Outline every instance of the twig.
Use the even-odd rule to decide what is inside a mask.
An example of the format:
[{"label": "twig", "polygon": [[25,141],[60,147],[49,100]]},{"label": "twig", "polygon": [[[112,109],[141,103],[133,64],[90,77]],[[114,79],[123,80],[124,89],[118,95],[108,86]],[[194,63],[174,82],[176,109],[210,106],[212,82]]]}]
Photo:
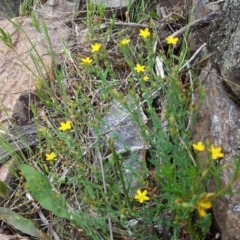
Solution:
[{"label": "twig", "polygon": [[160,13],[163,18],[166,18],[167,16],[166,11],[164,7],[161,7],[160,9]]},{"label": "twig", "polygon": [[188,148],[180,136],[180,140],[183,146],[184,146],[188,153],[192,161],[194,166],[196,166],[196,163],[192,155],[188,149]]},{"label": "twig", "polygon": [[[210,24],[211,20],[212,21],[217,15],[218,17],[219,11],[214,11],[207,15],[190,23],[189,25],[183,27],[177,31],[172,34],[173,37],[178,37],[184,34],[184,33],[187,29],[188,28],[196,30],[196,29],[204,26]],[[160,43],[164,46],[166,46],[166,40],[164,40]]]},{"label": "twig", "polygon": [[188,61],[181,67],[179,71],[180,71],[187,66],[188,66],[189,69],[189,63],[193,61],[200,52],[207,44],[205,42],[204,44],[200,46]]},{"label": "twig", "polygon": [[[142,24],[130,22],[115,22],[114,25],[117,26],[133,27],[142,28],[150,28],[152,27],[147,24]],[[109,25],[112,23],[107,23],[107,25]]]},{"label": "twig", "polygon": [[[193,84],[192,75],[190,70],[188,70],[189,77],[190,81],[190,84],[192,88],[191,89],[191,105],[190,110],[191,108],[190,112],[190,116],[188,121],[188,125],[187,126],[186,131],[190,128],[190,124],[192,119],[193,109],[192,111],[193,107],[192,107],[194,103],[194,90],[192,86],[193,86]],[[189,63],[187,63],[187,67],[189,67]]]}]

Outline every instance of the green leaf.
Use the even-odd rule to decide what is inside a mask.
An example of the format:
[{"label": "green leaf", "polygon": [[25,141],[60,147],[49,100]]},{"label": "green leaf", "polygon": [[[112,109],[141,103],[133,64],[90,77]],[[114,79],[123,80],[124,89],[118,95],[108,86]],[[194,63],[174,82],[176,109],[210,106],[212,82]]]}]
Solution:
[{"label": "green leaf", "polygon": [[13,48],[13,46],[11,36],[8,32],[7,34],[0,26],[0,38],[9,48]]},{"label": "green leaf", "polygon": [[37,19],[35,14],[33,10],[31,13],[31,15],[32,23],[35,29],[39,32],[40,32],[40,26]]},{"label": "green leaf", "polygon": [[4,198],[4,199],[8,199],[9,198],[8,193],[7,187],[4,182],[3,183],[0,179],[0,196]]},{"label": "green leaf", "polygon": [[52,212],[56,215],[63,218],[70,219],[72,214],[68,208],[65,200],[62,196],[61,194],[55,192],[52,188],[52,187],[47,178],[44,174],[25,164],[21,164],[23,165],[20,165],[20,169],[27,180],[28,188],[31,192],[33,197],[38,201],[43,208],[48,210]]},{"label": "green leaf", "polygon": [[152,18],[159,18],[159,15],[155,12],[149,12],[149,14],[148,15]]},{"label": "green leaf", "polygon": [[18,214],[6,208],[2,207],[0,207],[0,218],[4,221],[11,225],[22,232],[41,239],[51,239],[50,237],[41,231],[37,229],[34,225],[30,220],[25,218]]}]

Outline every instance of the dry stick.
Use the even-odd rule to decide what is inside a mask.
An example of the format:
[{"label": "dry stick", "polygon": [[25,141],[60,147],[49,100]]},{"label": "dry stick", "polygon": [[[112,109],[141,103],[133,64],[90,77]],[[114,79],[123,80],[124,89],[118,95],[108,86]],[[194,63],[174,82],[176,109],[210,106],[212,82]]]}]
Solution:
[{"label": "dry stick", "polygon": [[[141,24],[129,22],[115,22],[114,25],[117,26],[131,27],[144,28],[150,28],[152,27],[146,24]],[[94,27],[94,31],[96,31],[100,29],[105,29],[110,25],[112,25],[112,22],[102,23],[99,27]],[[79,33],[85,33],[89,32],[89,29],[87,28],[83,30]]]},{"label": "dry stick", "polygon": [[161,15],[165,20],[167,17],[166,11],[164,7],[161,7],[160,10]]},{"label": "dry stick", "polygon": [[[192,107],[194,103],[194,91],[192,86],[191,93],[191,103],[192,105],[190,109],[191,109],[190,112],[190,116],[188,121],[188,125],[187,126],[186,131],[190,128],[191,120],[192,122],[193,109]],[[192,75],[190,70],[188,70],[189,77],[190,81],[190,85],[193,86],[193,84]],[[187,64],[187,67],[189,67],[189,64]]]},{"label": "dry stick", "polygon": [[190,70],[191,69],[192,69],[197,66],[205,62],[207,62],[205,61],[209,59],[216,54],[216,52],[212,52],[214,53],[209,54],[205,57],[196,63],[195,63],[191,66],[188,68],[182,70],[178,73],[182,74]]},{"label": "dry stick", "polygon": [[[189,25],[183,27],[177,31],[172,34],[173,37],[176,37],[182,35],[186,30],[186,29],[190,27],[191,28],[199,26],[201,27],[201,26],[209,24],[219,13],[219,11],[214,11],[207,15],[190,23]],[[144,28],[153,28],[147,24],[143,24],[128,22],[115,22],[114,25],[117,26],[131,27]],[[100,29],[103,29],[109,27],[107,26],[112,24],[112,22],[111,22],[107,22],[100,25]],[[160,23],[162,23],[166,22],[167,25],[166,19],[172,14],[170,14],[160,20]],[[88,32],[88,29],[84,29],[86,30],[84,30],[80,32]],[[163,46],[164,45],[166,45],[166,41],[162,41]],[[95,30],[99,29],[99,27],[97,27]]]},{"label": "dry stick", "polygon": [[183,70],[184,67],[185,69],[186,65],[189,69],[189,63],[193,61],[200,52],[207,44],[205,43],[201,45],[192,56],[179,70],[179,71]]},{"label": "dry stick", "polygon": [[[217,15],[218,17],[219,11],[214,11],[207,15],[190,23],[189,25],[183,27],[177,31],[172,34],[173,37],[178,37],[184,34],[184,33],[187,29],[188,28],[192,29],[191,28],[199,26],[200,27],[206,25],[208,25]],[[163,46],[166,46],[166,40],[164,40],[161,42]]]},{"label": "dry stick", "polygon": [[[144,28],[153,28],[149,25],[147,24],[142,24],[130,22],[115,22],[114,25],[117,26],[129,27]],[[203,23],[207,22],[206,17],[207,19],[208,14],[207,16],[200,19],[193,21],[190,25],[191,28],[192,27],[201,23]],[[108,27],[110,25],[112,25],[112,21],[110,21],[105,23],[104,23],[99,26],[101,27],[95,27],[94,30],[104,29]],[[189,27],[189,26],[185,26],[173,34],[174,37],[181,35],[185,32],[186,28],[187,27]],[[160,20],[160,23],[164,23],[164,21],[167,25],[166,19],[172,14],[167,15],[167,16]],[[87,28],[83,30],[82,29],[81,33],[84,33],[89,31],[89,29]],[[166,42],[165,43],[166,45]]]},{"label": "dry stick", "polygon": [[196,166],[196,162],[195,162],[194,158],[190,152],[188,148],[180,136],[180,140],[182,144],[185,148],[189,155],[194,165],[195,166]]},{"label": "dry stick", "polygon": [[[114,25],[117,26],[133,27],[142,28],[152,28],[147,24],[142,24],[130,22],[115,22]],[[112,23],[107,23],[107,25],[109,25]]]}]

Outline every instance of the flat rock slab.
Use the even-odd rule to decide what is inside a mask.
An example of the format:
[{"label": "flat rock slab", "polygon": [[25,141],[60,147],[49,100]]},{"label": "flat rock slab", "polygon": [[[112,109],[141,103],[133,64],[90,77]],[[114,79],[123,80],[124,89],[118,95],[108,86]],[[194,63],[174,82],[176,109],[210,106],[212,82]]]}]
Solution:
[{"label": "flat rock slab", "polygon": [[[103,118],[103,123],[101,126],[101,132],[103,136],[114,141],[115,151],[125,153],[125,155],[123,158],[122,167],[123,175],[126,186],[129,190],[129,196],[133,197],[136,191],[140,186],[138,173],[142,171],[142,165],[145,159],[146,145],[144,141],[140,136],[141,134],[141,130],[139,126],[131,119],[129,111],[117,101],[113,101],[113,102],[107,114]],[[129,95],[125,99],[128,105],[132,110],[136,108],[136,104],[134,100]],[[143,123],[147,123],[147,118],[144,113],[140,105],[138,109],[139,113],[139,117]]]},{"label": "flat rock slab", "polygon": [[[0,21],[0,26],[6,33],[10,34],[12,40],[13,48],[10,48],[0,39],[0,98],[1,102],[0,111],[0,121],[5,124],[7,123],[9,118],[11,118],[13,112],[13,108],[21,94],[28,92],[34,91],[36,82],[42,74],[42,77],[51,67],[51,58],[49,54],[50,48],[45,36],[41,33],[37,32],[33,26],[30,18],[17,18],[11,21],[5,20]],[[55,55],[59,54],[62,48],[62,39],[67,38],[70,34],[70,30],[56,22],[46,24],[47,26]],[[35,57],[35,64],[32,58]]]}]

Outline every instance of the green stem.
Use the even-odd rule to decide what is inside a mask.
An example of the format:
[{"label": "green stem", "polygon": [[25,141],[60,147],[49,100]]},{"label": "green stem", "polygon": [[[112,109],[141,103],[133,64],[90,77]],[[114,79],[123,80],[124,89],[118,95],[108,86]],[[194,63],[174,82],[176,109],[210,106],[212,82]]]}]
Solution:
[{"label": "green stem", "polygon": [[110,149],[112,153],[112,157],[114,162],[116,162],[117,168],[119,172],[119,175],[122,187],[123,187],[124,198],[126,203],[127,203],[129,209],[132,213],[132,207],[128,196],[128,192],[125,185],[123,174],[122,172],[120,160],[118,155],[115,149],[114,145],[114,141],[110,139],[109,144]]}]

